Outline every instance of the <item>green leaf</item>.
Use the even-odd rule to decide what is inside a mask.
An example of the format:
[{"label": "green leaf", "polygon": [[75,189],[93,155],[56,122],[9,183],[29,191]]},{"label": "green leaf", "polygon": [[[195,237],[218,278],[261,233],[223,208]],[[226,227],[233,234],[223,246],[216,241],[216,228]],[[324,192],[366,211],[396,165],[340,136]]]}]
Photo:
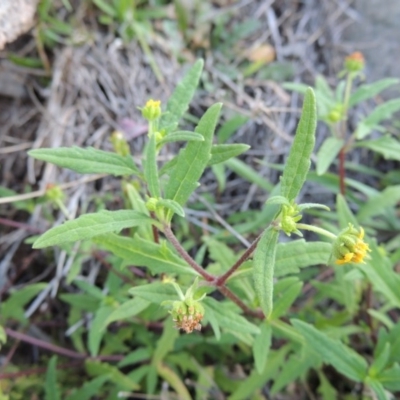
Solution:
[{"label": "green leaf", "polygon": [[288,310],[294,302],[301,292],[303,286],[303,282],[295,282],[284,291],[279,298],[274,301],[274,307],[273,311],[271,315],[271,319],[277,319],[286,314]]},{"label": "green leaf", "polygon": [[399,378],[400,374],[400,366],[396,363],[391,368],[384,371],[378,376],[379,381],[383,384],[385,388],[394,392],[400,390],[400,382]]},{"label": "green leaf", "polygon": [[114,308],[111,306],[105,305],[107,306],[102,306],[97,310],[91,323],[88,335],[88,346],[91,356],[94,357],[98,355],[99,350],[101,341],[105,332],[106,325],[105,325],[104,321],[106,321],[110,314],[113,312]]},{"label": "green leaf", "polygon": [[361,222],[369,218],[383,213],[387,208],[394,207],[400,200],[400,185],[395,185],[386,188],[378,194],[372,197],[365,203],[361,206],[357,215],[357,219]]},{"label": "green leaf", "polygon": [[390,343],[386,343],[384,347],[378,356],[375,357],[369,369],[369,376],[374,378],[378,375],[384,370],[388,363],[390,359],[391,350],[391,346]]},{"label": "green leaf", "polygon": [[108,250],[117,256],[127,260],[134,265],[146,267],[154,274],[160,273],[175,274],[173,273],[198,275],[192,268],[188,266],[184,260],[173,253],[169,248],[164,245],[158,244],[138,237],[130,238],[118,236],[113,234],[106,235],[97,237],[93,240],[102,247]]},{"label": "green leaf", "polygon": [[316,169],[318,175],[321,175],[325,173],[336,158],[344,144],[344,139],[339,139],[335,137],[329,137],[324,141],[319,150],[317,154],[317,158]]},{"label": "green leaf", "polygon": [[136,364],[137,363],[146,360],[150,359],[151,355],[150,349],[142,347],[134,351],[129,354],[123,359],[118,363],[118,367],[122,368],[128,365]]},{"label": "green leaf", "polygon": [[3,327],[0,324],[0,350],[2,346],[2,345],[6,343],[7,339],[7,336],[5,331]]},{"label": "green leaf", "polygon": [[177,86],[173,93],[169,98],[166,109],[167,112],[163,114],[160,120],[159,128],[160,130],[165,129],[170,132],[176,128],[180,120],[188,108],[188,107],[197,87],[203,68],[203,60],[200,59],[194,64]]},{"label": "green leaf", "polygon": [[112,211],[102,210],[101,212],[82,215],[77,219],[64,222],[63,224],[52,228],[39,237],[33,244],[33,248],[41,248],[58,245],[68,242],[74,242],[86,239],[90,239],[96,236],[111,232],[118,232],[123,229],[144,224],[155,224],[156,222],[145,214],[132,210],[126,210]]},{"label": "green leaf", "polygon": [[175,341],[179,336],[179,331],[175,328],[173,323],[172,318],[168,318],[164,323],[164,327],[163,332],[161,336],[157,342],[156,347],[153,354],[152,363],[154,365],[156,365],[163,361],[168,354],[173,350]]},{"label": "green leaf", "polygon": [[349,223],[353,224],[356,228],[357,227],[359,226],[358,222],[356,218],[352,212],[344,196],[338,193],[336,201],[337,212],[339,223],[340,228],[343,229],[347,228]]},{"label": "green leaf", "polygon": [[190,131],[177,131],[167,134],[157,145],[157,146],[161,146],[167,143],[181,141],[195,141],[200,142],[204,141],[204,136],[199,133],[194,132]]},{"label": "green leaf", "polygon": [[388,397],[386,394],[383,386],[379,381],[369,377],[367,377],[365,381],[365,384],[372,389],[375,393],[378,400],[388,400],[392,397]]},{"label": "green leaf", "polygon": [[158,174],[157,160],[156,158],[157,154],[156,147],[155,133],[152,133],[148,141],[145,151],[144,174],[150,194],[153,197],[157,198],[161,197]]},{"label": "green leaf", "polygon": [[400,293],[399,289],[400,285],[400,275],[395,272],[391,267],[391,264],[389,259],[381,254],[381,252],[376,243],[372,242],[369,244],[371,251],[371,258],[366,264],[358,264],[358,268],[363,271],[375,290],[383,294],[389,301],[393,305],[400,308]]},{"label": "green leaf", "polygon": [[59,389],[57,385],[57,370],[56,372],[57,357],[53,356],[49,361],[45,379],[45,400],[61,400],[61,395]]},{"label": "green leaf", "polygon": [[129,377],[120,372],[118,368],[111,365],[105,362],[95,361],[89,359],[85,361],[85,366],[87,371],[89,375],[94,376],[102,376],[106,375],[109,379],[112,382],[124,390],[137,390],[141,387],[137,383],[133,382]]},{"label": "green leaf", "polygon": [[263,177],[260,175],[252,168],[243,162],[235,158],[227,160],[224,164],[230,169],[238,175],[243,178],[250,182],[255,184],[268,192],[272,191],[274,186]]},{"label": "green leaf", "polygon": [[140,175],[140,172],[134,163],[131,156],[122,156],[117,154],[96,149],[90,147],[86,148],[75,147],[67,148],[59,147],[61,148],[36,149],[28,151],[28,155],[40,160],[52,163],[61,167],[67,168],[83,174],[111,174],[117,176],[132,175]]},{"label": "green leaf", "polygon": [[390,160],[395,160],[400,161],[400,142],[396,139],[389,135],[386,135],[382,137],[374,140],[358,141],[356,146],[364,147],[376,152],[382,154],[385,159]]},{"label": "green leaf", "polygon": [[226,302],[219,302],[214,299],[210,297],[206,297],[202,303],[204,306],[206,315],[209,313],[213,313],[217,319],[220,326],[223,328],[227,329],[233,333],[236,332],[246,334],[260,334],[260,328],[253,324],[233,310],[230,307]]},{"label": "green leaf", "polygon": [[172,285],[165,283],[156,282],[150,284],[138,286],[130,289],[129,292],[131,295],[139,297],[152,303],[160,304],[166,301],[173,301],[178,300],[178,296],[175,290]]},{"label": "green leaf", "polygon": [[315,95],[312,89],[308,88],[306,92],[301,116],[293,143],[285,167],[281,181],[281,195],[287,198],[291,201],[296,198],[304,183],[311,164],[310,159],[314,146],[315,140],[316,118],[316,108]]},{"label": "green leaf", "polygon": [[180,400],[193,400],[186,386],[179,376],[178,376],[176,372],[161,362],[157,364],[157,371],[160,377],[168,383],[174,390],[178,396]]},{"label": "green leaf", "polygon": [[222,104],[218,103],[208,109],[199,122],[195,130],[198,133],[202,134],[204,138],[204,142],[189,142],[184,150],[180,151],[177,162],[171,174],[165,190],[166,198],[171,199],[183,206],[198,185],[198,181],[202,175],[209,161],[213,135],[218,119]]},{"label": "green leaf", "polygon": [[271,325],[264,321],[261,325],[260,333],[256,337],[253,346],[253,356],[257,372],[261,375],[265,368],[268,357],[271,344],[271,336],[272,334]]},{"label": "green leaf", "polygon": [[213,145],[211,149],[211,157],[208,163],[209,166],[221,163],[226,161],[231,158],[235,157],[243,153],[248,150],[251,146],[244,144],[219,144],[217,145]]},{"label": "green leaf", "polygon": [[157,207],[160,206],[162,206],[170,210],[180,216],[184,218],[185,214],[184,210],[180,204],[173,200],[167,199],[159,199],[157,203]]},{"label": "green leaf", "polygon": [[325,363],[331,364],[336,370],[351,379],[357,382],[362,382],[365,378],[367,374],[367,363],[364,358],[338,340],[329,338],[325,333],[318,330],[311,325],[299,320],[292,319],[291,322],[294,327],[305,339],[309,349],[321,357]]},{"label": "green leaf", "polygon": [[76,390],[64,400],[91,400],[95,396],[100,394],[100,390],[103,385],[109,380],[109,375],[103,375],[86,382],[80,389]]},{"label": "green leaf", "polygon": [[260,304],[260,306],[266,317],[269,318],[272,312],[273,306],[273,282],[276,251],[279,232],[270,227],[264,231],[255,251],[254,255],[253,270],[254,288]]},{"label": "green leaf", "polygon": [[122,304],[116,309],[111,313],[105,321],[105,325],[108,325],[113,322],[121,320],[128,319],[138,314],[147,308],[150,304],[149,302],[139,297],[135,298],[127,301]]},{"label": "green leaf", "polygon": [[356,130],[355,135],[357,139],[362,139],[369,134],[372,130],[377,128],[379,123],[384,120],[391,118],[392,114],[400,110],[400,99],[393,99],[382,104],[378,106],[364,119],[360,122]]},{"label": "green leaf", "polygon": [[242,115],[236,115],[224,123],[218,130],[216,134],[218,141],[218,143],[224,143],[242,126],[243,126],[249,119],[250,118]]},{"label": "green leaf", "polygon": [[375,96],[385,89],[390,87],[399,83],[399,79],[393,78],[387,78],[378,81],[371,84],[364,84],[354,91],[350,97],[349,102],[349,106],[350,108],[360,103],[361,102],[374,97]]},{"label": "green leaf", "polygon": [[289,201],[286,197],[277,195],[279,196],[275,196],[269,197],[267,201],[266,200],[266,204],[274,204],[285,205],[290,206],[290,202]]}]

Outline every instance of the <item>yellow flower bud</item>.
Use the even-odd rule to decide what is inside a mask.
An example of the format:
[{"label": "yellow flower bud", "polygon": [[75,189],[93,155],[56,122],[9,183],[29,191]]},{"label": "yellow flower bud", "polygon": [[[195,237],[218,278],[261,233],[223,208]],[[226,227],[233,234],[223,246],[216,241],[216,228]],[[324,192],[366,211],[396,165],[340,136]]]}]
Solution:
[{"label": "yellow flower bud", "polygon": [[344,65],[346,70],[349,72],[359,72],[363,70],[365,65],[365,60],[363,54],[360,52],[355,52],[346,57]]},{"label": "yellow flower bud", "polygon": [[149,121],[153,121],[158,119],[161,115],[162,111],[161,110],[161,101],[157,100],[154,100],[150,99],[142,109],[142,116]]}]

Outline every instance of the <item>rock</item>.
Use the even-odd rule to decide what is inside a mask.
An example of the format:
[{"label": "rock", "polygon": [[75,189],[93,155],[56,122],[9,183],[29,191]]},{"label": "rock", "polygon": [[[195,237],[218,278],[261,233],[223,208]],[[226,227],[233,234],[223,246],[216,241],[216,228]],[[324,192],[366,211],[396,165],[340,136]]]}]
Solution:
[{"label": "rock", "polygon": [[11,42],[18,38],[17,37],[31,29],[34,24],[34,16],[38,0],[0,0],[0,51],[4,48],[6,44]]}]

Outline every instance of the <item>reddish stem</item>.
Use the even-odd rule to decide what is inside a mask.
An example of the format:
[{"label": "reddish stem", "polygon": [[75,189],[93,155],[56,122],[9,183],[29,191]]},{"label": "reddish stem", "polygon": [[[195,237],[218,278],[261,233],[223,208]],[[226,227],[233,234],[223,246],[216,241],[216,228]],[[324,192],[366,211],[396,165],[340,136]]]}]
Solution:
[{"label": "reddish stem", "polygon": [[216,278],[215,284],[219,287],[219,286],[223,285],[240,266],[251,256],[257,245],[261,237],[261,235],[255,239],[255,240],[248,248],[232,267],[226,272],[222,275]]},{"label": "reddish stem", "polygon": [[214,282],[216,277],[208,273],[191,257],[181,245],[177,238],[176,238],[168,224],[164,224],[164,233],[168,240],[174,247],[186,262],[208,282]]},{"label": "reddish stem", "polygon": [[345,149],[344,147],[340,150],[339,155],[339,176],[340,192],[344,197],[345,193]]},{"label": "reddish stem", "polygon": [[[83,359],[90,358],[90,355],[76,352],[72,350],[66,349],[61,347],[41,340],[17,331],[15,331],[9,328],[5,328],[7,335],[11,337],[33,345],[50,351],[57,354],[65,356],[71,358],[79,359]],[[108,356],[103,356],[93,357],[93,359],[98,360],[119,361],[125,357],[122,355],[112,355]]]}]

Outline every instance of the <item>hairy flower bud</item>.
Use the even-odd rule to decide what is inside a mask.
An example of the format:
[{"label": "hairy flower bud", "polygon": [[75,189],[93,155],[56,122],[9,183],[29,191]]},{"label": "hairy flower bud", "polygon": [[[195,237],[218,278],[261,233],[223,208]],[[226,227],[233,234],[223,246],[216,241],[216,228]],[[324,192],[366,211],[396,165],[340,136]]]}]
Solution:
[{"label": "hairy flower bud", "polygon": [[142,113],[142,116],[149,121],[153,121],[158,119],[161,115],[161,103],[159,100],[155,100],[149,99],[151,100],[148,100],[145,106],[141,109]]}]

